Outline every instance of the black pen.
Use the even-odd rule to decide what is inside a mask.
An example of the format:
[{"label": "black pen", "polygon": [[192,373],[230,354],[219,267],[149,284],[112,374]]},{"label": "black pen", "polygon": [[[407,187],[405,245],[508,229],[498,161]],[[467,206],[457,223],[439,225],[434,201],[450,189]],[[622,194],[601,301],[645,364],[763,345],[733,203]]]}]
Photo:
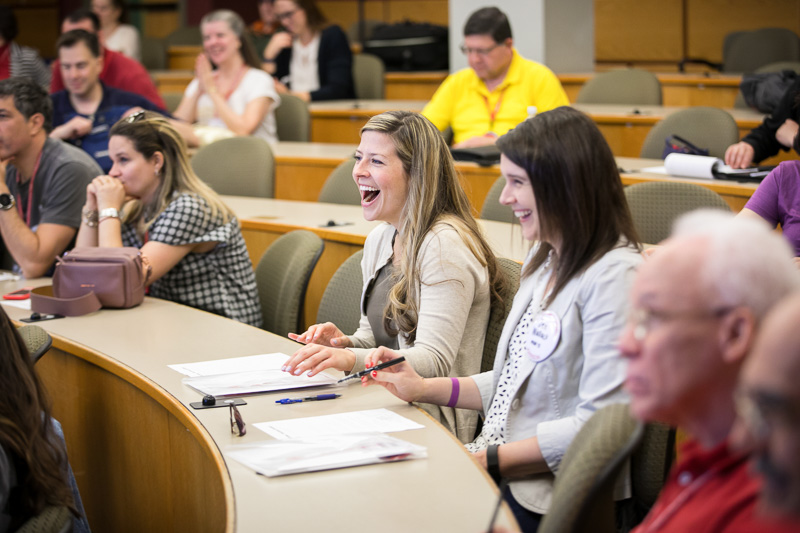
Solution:
[{"label": "black pen", "polygon": [[368,375],[371,372],[377,370],[381,370],[405,361],[405,356],[399,357],[379,364],[374,367],[363,370],[359,372],[354,373],[339,380],[336,384],[340,384],[353,379],[359,379],[364,376]]}]

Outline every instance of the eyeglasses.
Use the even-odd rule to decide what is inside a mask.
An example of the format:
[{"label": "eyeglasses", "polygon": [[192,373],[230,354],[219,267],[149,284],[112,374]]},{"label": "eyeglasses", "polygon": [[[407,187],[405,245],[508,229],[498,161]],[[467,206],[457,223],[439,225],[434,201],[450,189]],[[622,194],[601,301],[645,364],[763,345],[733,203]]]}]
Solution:
[{"label": "eyeglasses", "polygon": [[231,431],[234,435],[243,436],[246,434],[246,425],[233,399],[226,402],[229,406],[230,419],[231,425]]},{"label": "eyeglasses", "polygon": [[127,117],[124,119],[128,124],[133,123],[145,117],[145,112],[142,108]]},{"label": "eyeglasses", "polygon": [[487,48],[470,48],[463,45],[459,46],[461,51],[464,55],[476,54],[480,56],[486,56],[490,53],[495,49],[503,45],[505,43],[499,43]]},{"label": "eyeglasses", "polygon": [[657,322],[665,322],[682,318],[698,320],[707,319],[717,319],[722,317],[734,309],[731,305],[706,311],[667,311],[641,308],[632,310],[628,316],[627,323],[633,327],[633,336],[636,341],[642,342]]},{"label": "eyeglasses", "polygon": [[295,9],[290,11],[278,14],[276,12],[275,16],[280,22],[284,22],[292,17],[298,10],[299,9]]},{"label": "eyeglasses", "polygon": [[738,388],[734,396],[737,415],[745,424],[755,439],[759,440],[766,438],[777,425],[794,428],[800,428],[800,405],[781,395],[763,391],[751,392]]}]

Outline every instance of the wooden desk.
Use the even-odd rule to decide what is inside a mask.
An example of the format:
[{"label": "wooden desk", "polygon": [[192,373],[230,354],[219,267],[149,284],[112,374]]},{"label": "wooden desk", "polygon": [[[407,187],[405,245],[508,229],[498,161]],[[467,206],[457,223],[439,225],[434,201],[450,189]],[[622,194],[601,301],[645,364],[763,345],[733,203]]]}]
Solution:
[{"label": "wooden desk", "polygon": [[326,102],[312,102],[309,106],[311,117],[311,142],[359,143],[359,131],[371,117],[386,111],[393,110],[421,111],[426,102],[421,100],[342,100]]},{"label": "wooden desk", "polygon": [[194,63],[187,69],[171,70],[159,70],[151,71],[151,76],[157,89],[161,95],[168,93],[183,93],[188,85],[194,77]]},{"label": "wooden desk", "polygon": [[[661,83],[663,106],[711,106],[729,109],[733,107],[738,93],[741,76],[737,75],[690,73],[658,73],[657,77]],[[587,73],[577,74],[563,73],[557,75],[569,98],[570,102],[574,103],[581,88],[586,82],[594,77],[597,73]]]},{"label": "wooden desk", "polygon": [[167,65],[169,70],[194,70],[196,60],[198,55],[204,51],[202,45],[174,45],[169,47],[167,54]]},{"label": "wooden desk", "polygon": [[[69,454],[91,526],[96,531],[195,531],[199,532],[314,531],[321,528],[335,532],[365,531],[378,525],[382,532],[430,531],[474,531],[488,523],[498,492],[483,470],[450,434],[418,409],[392,396],[379,387],[352,386],[341,390],[342,397],[334,401],[284,406],[273,403],[287,392],[250,396],[240,411],[249,428],[245,437],[231,435],[227,408],[194,410],[187,404],[200,400],[200,394],[181,383],[182,376],[165,365],[280,351],[291,354],[299,345],[256,328],[164,300],[146,298],[142,306],[127,310],[103,310],[86,316],[41,322],[54,338],[54,348],[35,366],[53,402],[54,416],[63,423]],[[398,437],[428,447],[427,459],[273,478],[263,477],[224,456],[225,446],[272,439],[252,425],[257,422],[336,413],[384,407],[424,425],[424,429],[404,432]],[[508,507],[503,505],[499,523],[518,531]],[[31,312],[3,305],[12,319],[18,320]],[[0,290],[7,292],[32,282],[0,282]],[[382,498],[396,501],[397,505],[379,505]]]},{"label": "wooden desk", "polygon": [[449,73],[446,71],[430,71],[428,72],[387,72],[384,77],[385,97],[388,100],[430,100],[437,89]]},{"label": "wooden desk", "polygon": [[[329,281],[339,266],[351,255],[362,248],[368,233],[380,223],[365,221],[360,206],[225,196],[223,201],[233,209],[240,221],[251,260],[255,266],[268,246],[283,234],[296,229],[306,229],[320,236],[325,241],[325,248],[310,280],[304,307],[304,324],[309,325],[315,323],[320,300]],[[519,226],[500,222],[480,220],[492,248],[498,256],[507,257],[522,262],[528,250],[527,244],[522,238]],[[326,227],[329,220],[347,224],[335,227]]]}]

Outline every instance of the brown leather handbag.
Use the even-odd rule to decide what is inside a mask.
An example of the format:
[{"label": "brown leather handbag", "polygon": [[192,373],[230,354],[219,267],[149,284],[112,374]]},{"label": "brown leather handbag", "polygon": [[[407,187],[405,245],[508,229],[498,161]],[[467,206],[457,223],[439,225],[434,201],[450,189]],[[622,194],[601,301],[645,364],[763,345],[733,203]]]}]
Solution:
[{"label": "brown leather handbag", "polygon": [[69,316],[78,316],[104,308],[130,308],[138,305],[143,301],[146,282],[140,250],[134,247],[108,248],[100,247],[78,247],[68,252],[62,257],[58,258],[53,276],[53,285],[34,289],[31,293],[31,309],[36,312]]}]

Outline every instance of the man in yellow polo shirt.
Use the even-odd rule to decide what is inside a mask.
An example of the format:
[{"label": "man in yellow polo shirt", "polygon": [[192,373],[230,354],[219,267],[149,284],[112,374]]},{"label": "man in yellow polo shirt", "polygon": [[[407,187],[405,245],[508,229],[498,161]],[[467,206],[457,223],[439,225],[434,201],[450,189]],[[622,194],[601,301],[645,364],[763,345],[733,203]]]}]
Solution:
[{"label": "man in yellow polo shirt", "polygon": [[422,112],[441,132],[451,126],[454,134],[453,145],[456,149],[493,144],[497,138],[527,118],[529,106],[534,106],[539,113],[570,103],[557,77],[545,66],[521,57],[514,48],[509,21],[506,15],[496,7],[486,7],[472,13],[464,27],[464,43],[460,50],[467,56],[469,67],[447,77]]}]

